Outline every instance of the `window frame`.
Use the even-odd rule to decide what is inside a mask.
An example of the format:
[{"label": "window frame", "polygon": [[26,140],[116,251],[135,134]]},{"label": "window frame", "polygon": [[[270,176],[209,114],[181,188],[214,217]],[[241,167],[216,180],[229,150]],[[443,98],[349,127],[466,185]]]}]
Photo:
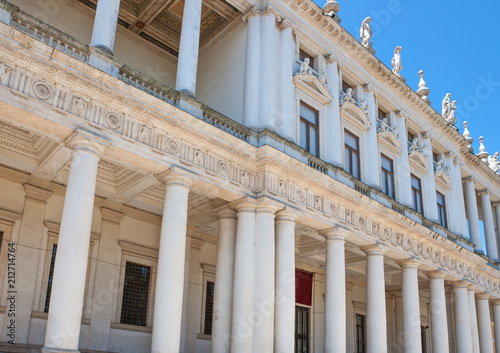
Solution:
[{"label": "window frame", "polygon": [[[395,172],[395,166],[394,159],[389,157],[387,154],[382,151],[380,153],[380,176],[382,192],[391,198],[395,200],[396,198],[396,191]],[[392,177],[391,182],[392,180],[392,196],[388,193],[384,192],[383,187],[384,184],[388,184],[385,182],[384,175],[384,171],[386,171],[386,173]],[[385,158],[391,162],[392,171],[388,171],[384,168],[382,164],[382,159]]]},{"label": "window frame", "polygon": [[[0,293],[4,293],[3,290],[7,283],[8,279],[6,274],[8,268],[7,263],[8,263],[9,243],[14,242],[16,243],[16,252],[17,250],[17,244],[15,240],[16,236],[13,235],[15,228],[17,234],[19,231],[19,227],[16,227],[16,223],[17,225],[21,219],[22,215],[13,212],[0,209],[0,230],[3,234],[3,243],[0,249],[0,278],[4,278],[0,283]],[[7,306],[7,295],[3,295],[0,299],[0,306],[5,307]]]},{"label": "window frame", "polygon": [[307,329],[308,330],[307,335],[307,353],[311,353],[312,343],[314,336],[313,336],[311,331],[313,318],[312,317],[312,306],[309,306],[301,304],[295,303],[294,334],[294,352],[296,351],[297,347],[296,348],[297,336],[297,309],[301,307],[303,311],[307,311],[308,322]]},{"label": "window frame", "polygon": [[317,139],[318,143],[318,154],[314,157],[321,158],[325,155],[324,151],[325,145],[323,142],[324,136],[320,128],[324,125],[325,114],[324,110],[324,106],[313,98],[308,95],[299,88],[295,87],[296,105],[296,127],[297,145],[301,146],[300,145],[300,107],[302,102],[309,106],[313,109],[318,112],[318,135]]},{"label": "window frame", "polygon": [[308,52],[301,48],[299,48],[299,60],[303,63],[305,58],[309,58],[310,61],[309,66],[310,67],[314,70],[315,70],[315,61],[316,61],[314,56],[308,53]]},{"label": "window frame", "polygon": [[[353,338],[353,347],[355,351],[357,349],[356,328],[356,315],[361,315],[366,317],[367,313],[367,304],[362,302],[352,301],[353,309],[352,315],[353,313],[352,327],[354,334],[352,340]],[[366,332],[366,320],[365,322],[365,334]]]},{"label": "window frame", "polygon": [[[353,133],[349,130],[345,128],[343,130],[343,139],[344,151],[343,155],[344,163],[344,170],[360,181],[362,180],[361,161],[361,140],[359,136]],[[354,175],[351,171],[347,170],[346,150],[347,148],[350,152],[350,163],[352,166],[352,156],[353,150],[356,154],[357,152],[358,160],[357,164],[359,176]],[[358,147],[358,150],[356,150],[346,144],[346,134],[348,134],[356,138]]]},{"label": "window frame", "polygon": [[[448,228],[448,224],[447,219],[448,219],[447,212],[446,199],[446,195],[438,190],[436,188],[436,200],[438,215],[438,220],[439,224],[445,228]],[[443,200],[442,206],[439,202],[439,196],[441,196]]]},{"label": "window frame", "polygon": [[[211,335],[205,334],[205,330],[206,308],[207,300],[206,296],[207,292],[207,286],[208,282],[214,282],[214,296],[215,294],[215,287],[216,283],[215,278],[215,266],[203,263],[201,267],[203,271],[203,277],[202,296],[201,315],[200,326],[200,330],[196,337],[199,339],[211,339]],[[212,330],[213,328],[213,320],[212,322]]]},{"label": "window frame", "polygon": [[[410,173],[410,181],[412,198],[413,206],[414,210],[421,214],[422,215],[424,215],[425,210],[424,206],[423,191],[422,182],[422,178],[420,178],[415,174],[411,172]],[[415,197],[415,195],[419,195],[419,198],[421,206],[421,211],[418,210],[414,201]],[[419,183],[419,189],[414,188],[412,181],[412,178],[418,179]]]},{"label": "window frame", "polygon": [[[299,106],[299,147],[302,143],[300,138],[302,134],[301,133],[301,127],[302,123],[305,123],[307,128],[306,132],[307,136],[306,147],[300,146],[313,155],[319,158],[320,153],[319,130],[320,121],[319,120],[319,111],[310,105],[305,102],[301,100]],[[303,104],[308,108],[312,110],[316,113],[316,117],[317,125],[313,124],[308,120],[302,117],[300,111]],[[311,151],[310,140],[311,142],[310,135],[310,128],[313,127],[316,131],[316,155]]]}]

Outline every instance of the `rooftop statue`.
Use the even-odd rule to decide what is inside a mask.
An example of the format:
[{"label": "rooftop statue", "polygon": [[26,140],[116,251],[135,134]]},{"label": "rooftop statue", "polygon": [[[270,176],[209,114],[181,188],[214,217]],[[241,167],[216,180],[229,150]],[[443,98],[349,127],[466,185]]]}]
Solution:
[{"label": "rooftop statue", "polygon": [[457,101],[455,99],[450,105],[450,113],[446,119],[447,120],[449,124],[454,126],[456,123],[455,113]]},{"label": "rooftop statue", "polygon": [[488,156],[487,160],[488,162],[489,167],[495,172],[497,172],[500,170],[499,153],[500,152],[496,152],[495,151],[494,156]]},{"label": "rooftop statue", "polygon": [[371,41],[372,33],[372,31],[369,23],[372,21],[371,17],[366,17],[362,22],[360,30],[360,37],[362,45],[367,48],[371,48],[373,44],[373,41]]},{"label": "rooftop statue", "polygon": [[451,105],[450,101],[451,95],[452,94],[448,93],[445,96],[445,97],[442,102],[442,117],[447,120],[447,119],[451,112]]},{"label": "rooftop statue", "polygon": [[397,46],[394,52],[394,55],[391,62],[392,64],[392,72],[398,76],[399,77],[401,76],[400,73],[403,68],[401,60],[401,55],[400,53],[403,47]]},{"label": "rooftop statue", "polygon": [[310,60],[309,58],[305,58],[303,62],[300,67],[300,71],[299,74],[310,75],[312,74],[312,70],[309,65],[310,65]]}]

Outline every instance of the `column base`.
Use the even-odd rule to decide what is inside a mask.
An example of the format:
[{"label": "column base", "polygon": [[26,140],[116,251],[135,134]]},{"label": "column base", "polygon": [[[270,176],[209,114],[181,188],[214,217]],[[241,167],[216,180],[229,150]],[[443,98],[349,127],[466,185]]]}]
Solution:
[{"label": "column base", "polygon": [[43,347],[41,350],[42,353],[80,353],[80,351],[79,350],[67,349],[59,348]]},{"label": "column base", "polygon": [[90,47],[90,56],[88,62],[89,64],[97,69],[102,71],[115,77],[118,78],[119,72],[119,68],[112,63],[113,59],[112,57],[106,56],[106,53],[98,47]]},{"label": "column base", "polygon": [[11,23],[11,13],[5,10],[0,8],[0,22],[2,22],[8,25],[12,24]]},{"label": "column base", "polygon": [[178,108],[198,118],[202,119],[203,117],[203,112],[201,108],[199,103],[189,94],[186,94],[186,92],[181,92],[180,98],[178,104]]}]

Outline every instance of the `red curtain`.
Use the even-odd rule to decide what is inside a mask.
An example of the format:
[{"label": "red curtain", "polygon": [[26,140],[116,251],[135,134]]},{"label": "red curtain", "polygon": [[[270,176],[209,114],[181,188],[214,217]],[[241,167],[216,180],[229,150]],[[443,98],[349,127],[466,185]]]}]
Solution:
[{"label": "red curtain", "polygon": [[313,275],[312,273],[306,272],[296,269],[295,272],[295,289],[296,303],[299,304],[310,306],[312,305],[312,291]]}]

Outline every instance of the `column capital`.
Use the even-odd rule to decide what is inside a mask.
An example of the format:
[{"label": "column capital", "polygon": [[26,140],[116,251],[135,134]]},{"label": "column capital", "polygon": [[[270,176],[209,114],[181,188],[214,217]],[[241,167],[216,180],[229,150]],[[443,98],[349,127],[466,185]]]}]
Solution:
[{"label": "column capital", "polygon": [[52,192],[49,190],[41,188],[38,187],[30,184],[23,184],[26,195],[26,197],[45,204],[50,196],[52,195]]},{"label": "column capital", "polygon": [[461,288],[467,289],[470,284],[470,283],[464,280],[458,280],[460,281],[455,281],[451,283],[454,289]]},{"label": "column capital", "polygon": [[364,91],[370,92],[376,94],[376,92],[373,84],[369,82],[368,83],[364,83],[362,86]]},{"label": "column capital", "polygon": [[437,279],[444,280],[445,276],[445,274],[443,271],[437,270],[435,271],[433,271],[425,272],[425,275],[427,275],[429,279]]},{"label": "column capital", "polygon": [[158,175],[158,180],[166,184],[167,186],[172,185],[177,185],[182,186],[188,189],[192,185],[194,176],[190,173],[181,169],[176,167],[173,167]]},{"label": "column capital", "polygon": [[489,300],[490,298],[490,297],[489,293],[485,292],[480,292],[475,295],[476,300]]},{"label": "column capital", "polygon": [[409,117],[407,113],[405,112],[407,111],[402,110],[399,110],[395,111],[396,118],[407,119],[409,119]]},{"label": "column capital", "polygon": [[462,182],[475,182],[475,178],[472,176],[467,176],[469,177],[462,178]]},{"label": "column capital", "polygon": [[396,261],[397,264],[401,266],[401,268],[413,268],[418,269],[420,263],[416,261],[416,260],[412,258],[407,258],[409,259],[405,259]]},{"label": "column capital", "polygon": [[267,197],[261,197],[256,200],[256,211],[259,213],[271,213],[274,215],[275,212],[283,208],[283,205]]},{"label": "column capital", "polygon": [[239,212],[255,212],[256,208],[256,200],[252,198],[248,197],[246,197],[239,200],[230,203],[229,206],[230,208],[234,209]]},{"label": "column capital", "polygon": [[78,151],[82,151],[87,152],[99,157],[101,156],[105,149],[111,145],[110,141],[102,137],[86,131],[85,130],[77,129],[70,136],[66,141],[66,146],[74,152]]},{"label": "column capital", "polygon": [[218,217],[219,221],[220,219],[224,219],[231,218],[236,219],[237,214],[235,210],[231,208],[230,208],[228,204],[225,205],[214,209],[214,211]]},{"label": "column capital", "polygon": [[371,244],[373,245],[369,245],[361,247],[360,249],[368,255],[378,255],[382,256],[386,252],[386,248],[381,244]]},{"label": "column capital", "polygon": [[107,208],[101,206],[100,210],[102,218],[103,221],[107,221],[113,223],[120,224],[121,220],[124,218],[125,214],[121,212]]},{"label": "column capital", "polygon": [[258,7],[254,6],[243,15],[242,18],[243,21],[247,21],[248,18],[257,15],[261,15],[262,11]]},{"label": "column capital", "polygon": [[298,214],[294,212],[290,211],[288,207],[285,207],[284,209],[277,211],[276,216],[276,222],[288,222],[295,223],[295,221],[298,217]]},{"label": "column capital", "polygon": [[292,34],[296,34],[297,33],[296,29],[292,26],[291,22],[285,19],[282,19],[278,26],[278,28],[283,30],[284,29],[290,28],[290,29],[292,32]]},{"label": "column capital", "polygon": [[324,56],[326,63],[336,63],[338,66],[339,62],[339,59],[332,53],[331,53]]},{"label": "column capital", "polygon": [[490,300],[490,301],[493,306],[500,306],[500,299],[498,298],[494,298],[496,299]]},{"label": "column capital", "polygon": [[492,202],[492,206],[496,207],[500,206],[500,201],[494,201],[496,202]]},{"label": "column capital", "polygon": [[349,235],[346,228],[340,226],[336,226],[331,228],[319,231],[319,234],[324,237],[325,237],[327,241],[332,240],[345,240]]},{"label": "column capital", "polygon": [[421,135],[422,139],[432,139],[432,136],[430,132],[426,131],[422,132]]},{"label": "column capital", "polygon": [[488,196],[490,196],[490,189],[487,188],[479,191],[478,190],[478,195],[483,196],[483,195]]},{"label": "column capital", "polygon": [[475,285],[469,283],[467,287],[468,292],[474,292],[474,294],[476,289]]}]

